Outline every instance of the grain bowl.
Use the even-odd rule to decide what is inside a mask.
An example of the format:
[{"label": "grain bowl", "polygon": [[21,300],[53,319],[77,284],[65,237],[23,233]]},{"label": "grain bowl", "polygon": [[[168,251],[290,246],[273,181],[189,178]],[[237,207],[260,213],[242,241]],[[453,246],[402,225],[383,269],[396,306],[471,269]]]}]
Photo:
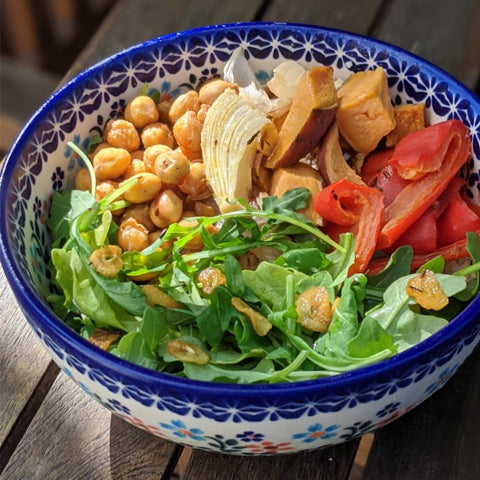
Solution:
[{"label": "grain bowl", "polygon": [[259,83],[265,84],[281,61],[292,60],[307,69],[320,65],[332,67],[335,77],[340,83],[356,72],[383,68],[388,80],[388,94],[393,104],[424,103],[427,123],[434,124],[457,118],[467,127],[472,143],[472,156],[461,171],[470,201],[479,204],[480,140],[480,103],[477,97],[449,75],[415,55],[379,41],[344,32],[312,26],[269,23],[253,23],[212,26],[157,38],[120,52],[76,76],[47,100],[23,129],[3,162],[1,176],[0,222],[1,260],[11,287],[29,324],[59,367],[89,395],[113,413],[136,426],[168,440],[204,450],[241,455],[264,455],[290,453],[341,443],[375,430],[408,412],[443,386],[480,342],[480,297],[478,293],[448,324],[419,343],[386,359],[342,373],[307,380],[270,383],[235,384],[191,379],[149,369],[108,353],[85,339],[57,316],[48,301],[56,291],[50,269],[51,235],[47,225],[54,192],[72,190],[77,172],[85,165],[67,142],[86,150],[93,137],[102,133],[108,121],[123,113],[128,102],[144,88],[156,90],[158,101],[175,97],[182,92],[196,90],[208,80],[222,75],[226,63],[240,46]]}]

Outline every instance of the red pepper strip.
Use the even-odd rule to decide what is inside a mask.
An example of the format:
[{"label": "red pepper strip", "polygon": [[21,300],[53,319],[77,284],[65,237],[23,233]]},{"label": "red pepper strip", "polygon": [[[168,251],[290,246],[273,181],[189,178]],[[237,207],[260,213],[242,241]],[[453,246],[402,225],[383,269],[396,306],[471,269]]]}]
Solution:
[{"label": "red pepper strip", "polygon": [[391,253],[399,247],[403,245],[409,245],[412,247],[414,254],[423,254],[432,252],[437,249],[438,232],[436,223],[439,215],[434,205],[431,205],[421,217],[402,234],[392,246],[385,249],[386,252]]},{"label": "red pepper strip", "polygon": [[438,227],[438,219],[446,210],[450,202],[459,195],[458,191],[464,184],[464,180],[457,176],[452,179],[452,180],[440,197],[431,204],[418,220],[414,223],[397,239],[393,245],[385,249],[389,254],[402,245],[410,245],[415,254],[422,254],[434,252],[440,246],[462,239],[466,231],[475,230],[476,227],[463,229],[461,233],[458,237],[439,244],[439,238],[441,234],[443,236],[443,229],[440,231]]},{"label": "red pepper strip", "polygon": [[315,209],[320,216],[327,221],[327,225],[323,228],[324,232],[337,240],[340,233],[350,232],[354,234],[355,242],[355,262],[350,269],[349,274],[364,272],[374,252],[377,239],[380,228],[382,214],[384,209],[382,194],[376,189],[356,184],[346,179],[342,179],[329,185],[319,192],[315,200]]},{"label": "red pepper strip", "polygon": [[447,207],[438,220],[437,225],[439,236],[439,242],[441,246],[450,244],[462,239],[467,231],[473,231],[480,230],[480,217],[473,211],[469,207],[460,194],[458,189],[452,193]]},{"label": "red pepper strip", "polygon": [[391,204],[400,191],[408,185],[409,181],[404,179],[399,175],[394,167],[388,163],[393,153],[393,149],[385,149],[371,154],[366,158],[361,171],[361,177],[367,186],[378,189],[383,194],[385,207]]},{"label": "red pepper strip", "polygon": [[[441,150],[445,152],[442,164],[438,171],[425,174],[421,179],[411,182],[400,192],[392,203],[385,208],[381,229],[376,249],[384,249],[392,245],[427,209],[441,194],[471,154],[471,144],[467,128],[459,120],[450,120],[442,123],[443,143],[447,146]],[[408,134],[402,141],[407,140],[412,134],[418,134],[436,126],[436,125]],[[416,137],[415,145],[418,146]]]},{"label": "red pepper strip", "polygon": [[[439,256],[442,256],[446,262],[457,260],[461,258],[469,257],[469,254],[466,249],[467,243],[466,237],[453,243],[442,247],[433,252],[426,254],[417,254],[413,255],[411,267],[411,271],[415,271],[427,262]],[[375,275],[381,272],[388,263],[389,257],[383,257],[372,260],[368,266],[368,271],[369,275]],[[480,230],[475,232],[480,235]]]},{"label": "red pepper strip", "polygon": [[463,190],[461,192],[461,196],[471,211],[472,210],[479,218],[480,216],[480,205],[476,204],[472,199],[468,197],[466,192],[467,191]]},{"label": "red pepper strip", "polygon": [[437,171],[441,168],[450,143],[444,141],[450,135],[450,126],[451,122],[460,122],[457,120],[450,120],[433,125],[427,128],[415,131],[411,133],[399,141],[389,162],[389,163],[395,167],[401,177],[408,180],[418,180],[428,173]]}]

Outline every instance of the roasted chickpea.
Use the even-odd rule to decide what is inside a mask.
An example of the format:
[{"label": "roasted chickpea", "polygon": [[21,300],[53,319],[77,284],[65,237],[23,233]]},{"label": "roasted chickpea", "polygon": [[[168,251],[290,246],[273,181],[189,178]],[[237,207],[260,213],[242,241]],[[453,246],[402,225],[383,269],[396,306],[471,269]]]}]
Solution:
[{"label": "roasted chickpea", "polygon": [[[152,244],[157,241],[160,236],[162,235],[162,231],[160,230],[156,230],[149,233],[149,240],[150,244]],[[149,218],[150,222],[151,222],[150,216]],[[149,208],[148,205],[147,208]],[[153,226],[153,221],[152,224]],[[154,227],[155,229],[155,226]]]},{"label": "roasted chickpea", "polygon": [[122,148],[130,152],[132,152],[138,149],[140,145],[140,137],[134,125],[129,121],[122,119],[116,119],[108,122],[105,132],[106,141],[113,147]]},{"label": "roasted chickpea", "polygon": [[199,159],[202,158],[201,143],[201,132],[204,125],[197,119],[195,111],[187,111],[173,124],[173,134],[176,141],[182,150],[183,153],[191,160]]},{"label": "roasted chickpea", "polygon": [[196,113],[200,107],[200,101],[198,93],[193,90],[187,92],[178,96],[173,102],[170,108],[169,115],[169,119],[173,125],[184,113],[188,111],[192,111]]},{"label": "roasted chickpea", "polygon": [[205,174],[204,164],[201,162],[194,162],[190,164],[190,169],[184,180],[178,187],[183,193],[196,197],[204,193],[208,190],[208,186]]},{"label": "roasted chickpea", "polygon": [[158,120],[163,123],[170,123],[169,114],[169,112],[173,103],[173,99],[169,98],[170,99],[165,99],[160,102],[157,106],[159,113],[159,118]]},{"label": "roasted chickpea", "polygon": [[93,158],[93,165],[96,177],[100,180],[106,180],[118,178],[124,173],[130,164],[131,158],[130,153],[126,150],[122,148],[108,147],[100,150]]},{"label": "roasted chickpea", "polygon": [[199,93],[199,98],[202,104],[212,105],[218,96],[224,92],[227,88],[231,88],[238,92],[238,87],[230,82],[225,81],[221,79],[215,79],[206,83],[200,88]]},{"label": "roasted chickpea", "polygon": [[123,178],[129,178],[137,174],[143,173],[148,171],[148,169],[143,160],[132,158],[130,165],[128,166],[126,170],[123,174]]},{"label": "roasted chickpea", "polygon": [[106,142],[102,142],[98,144],[97,144],[94,149],[93,152],[90,153],[89,156],[90,159],[93,159],[96,154],[101,150],[108,147],[111,147],[111,145]]},{"label": "roasted chickpea", "polygon": [[119,246],[125,251],[140,251],[147,247],[150,244],[148,236],[149,232],[145,226],[137,222],[134,218],[130,217],[122,222],[119,227],[117,238]]},{"label": "roasted chickpea", "polygon": [[137,128],[142,128],[151,123],[158,122],[159,114],[157,106],[151,97],[144,95],[139,95],[131,100],[127,105],[124,112],[125,119],[129,121]]},{"label": "roasted chickpea", "polygon": [[92,186],[91,181],[91,179],[89,171],[87,168],[81,168],[77,173],[75,177],[75,188],[78,190],[90,191]]},{"label": "roasted chickpea", "polygon": [[[149,204],[137,204],[127,207],[121,219],[122,222],[130,218],[134,219],[140,224],[146,227],[150,231],[148,232],[153,232],[156,228],[156,227],[151,220],[149,214]],[[151,243],[150,234],[149,234],[149,240]]]},{"label": "roasted chickpea", "polygon": [[[149,172],[139,174],[138,178],[138,182],[127,190],[124,194],[124,199],[131,203],[139,204],[151,201],[159,192],[162,186],[162,182],[158,176]],[[129,179],[124,181],[130,181]]]},{"label": "roasted chickpea", "polygon": [[180,197],[171,189],[166,189],[159,194],[150,204],[150,218],[155,225],[160,228],[164,228],[171,224],[180,220],[183,213],[183,203]]},{"label": "roasted chickpea", "polygon": [[155,161],[155,172],[162,182],[166,184],[177,185],[183,182],[190,169],[190,163],[185,155],[181,152],[177,150],[172,150],[158,155]]},{"label": "roasted chickpea", "polygon": [[[201,237],[199,233],[193,236],[192,239],[183,247],[187,250],[191,250],[198,251],[203,249],[204,245]],[[194,212],[184,212],[184,218],[177,223],[181,226],[192,229],[198,226],[198,221],[190,217],[194,216]],[[211,234],[216,233],[219,229],[214,225],[208,225],[206,228],[207,232]]]},{"label": "roasted chickpea", "polygon": [[172,149],[165,145],[155,145],[146,148],[144,152],[143,160],[146,166],[148,171],[155,173],[155,163],[157,156],[163,153],[172,151]]},{"label": "roasted chickpea", "polygon": [[105,197],[107,195],[114,191],[118,186],[118,182],[111,180],[106,180],[101,182],[96,185],[95,196],[96,200],[98,201]]},{"label": "roasted chickpea", "polygon": [[196,201],[194,204],[194,212],[196,216],[202,216],[209,217],[217,215],[219,213],[217,208],[204,202]]},{"label": "roasted chickpea", "polygon": [[[201,238],[200,234],[195,234],[190,241],[183,247],[187,250],[191,250],[198,251],[203,248],[203,242]],[[197,227],[198,221],[189,218],[187,217],[193,216],[186,212],[184,214],[184,218],[178,222],[179,225],[190,229]]]},{"label": "roasted chickpea", "polygon": [[173,149],[175,142],[174,138],[170,129],[166,124],[157,122],[148,125],[144,127],[141,133],[141,139],[142,143],[145,148],[155,145],[159,144],[166,145]]},{"label": "roasted chickpea", "polygon": [[205,118],[210,107],[210,105],[204,104],[202,104],[196,116],[197,120],[203,124],[205,120]]}]

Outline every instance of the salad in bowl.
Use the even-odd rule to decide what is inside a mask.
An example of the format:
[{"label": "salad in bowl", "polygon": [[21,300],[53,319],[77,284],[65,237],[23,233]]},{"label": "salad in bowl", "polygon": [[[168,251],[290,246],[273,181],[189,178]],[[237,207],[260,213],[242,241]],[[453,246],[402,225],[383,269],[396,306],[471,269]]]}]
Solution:
[{"label": "salad in bowl", "polygon": [[86,393],[124,420],[166,439],[205,450],[245,455],[293,452],[343,442],[381,427],[415,407],[445,384],[480,341],[478,274],[480,256],[479,235],[480,107],[477,98],[449,75],[414,55],[381,42],[345,32],[303,25],[255,23],[212,26],[158,38],[125,50],[82,72],[48,99],[22,131],[4,161],[0,176],[0,252],[6,276],[28,322],[53,359]]},{"label": "salad in bowl", "polygon": [[[332,66],[317,65],[307,69],[291,59],[278,63],[265,85],[258,81],[241,48],[236,49],[226,64],[222,75],[162,101],[158,90],[146,84],[104,128],[90,137],[86,153],[70,142],[69,146],[86,165],[76,173],[76,190],[55,192],[48,222],[53,235],[52,276],[60,291],[49,298],[61,317],[89,341],[124,359],[152,369],[198,380],[243,383],[303,381],[338,374],[391,357],[430,336],[448,323],[478,291],[480,263],[480,207],[468,197],[466,181],[458,174],[473,154],[468,129],[459,119],[426,125],[424,103],[393,105],[384,68],[355,72],[343,80],[335,78]],[[445,274],[446,265],[464,260],[463,267]]]}]

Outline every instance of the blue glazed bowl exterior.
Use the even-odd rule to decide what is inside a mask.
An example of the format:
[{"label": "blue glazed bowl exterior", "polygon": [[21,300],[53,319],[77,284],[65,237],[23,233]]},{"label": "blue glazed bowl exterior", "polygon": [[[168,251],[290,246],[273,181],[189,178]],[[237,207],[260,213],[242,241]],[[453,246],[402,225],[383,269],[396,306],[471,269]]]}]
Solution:
[{"label": "blue glazed bowl exterior", "polygon": [[83,340],[53,314],[45,299],[50,292],[50,277],[46,267],[49,256],[49,237],[46,225],[50,201],[55,191],[70,188],[81,161],[65,146],[69,140],[85,148],[89,137],[102,131],[105,125],[145,84],[160,91],[161,98],[169,98],[221,74],[225,63],[236,48],[242,46],[259,79],[266,82],[277,63],[292,58],[307,67],[317,64],[332,65],[338,78],[345,78],[351,73],[381,66],[387,71],[391,96],[395,103],[425,102],[429,123],[457,117],[469,128],[473,143],[473,158],[462,174],[467,180],[471,197],[478,201],[480,161],[480,101],[460,83],[434,66],[409,53],[381,42],[335,30],[301,25],[265,23],[212,26],[151,40],[120,53],[80,74],[48,99],[20,134],[4,162],[1,173],[0,206],[0,237],[3,268],[26,318],[56,363],[86,392],[111,411],[135,425],[168,440],[206,450],[245,455],[285,453],[321,447],[342,442],[376,429],[409,411],[444,385],[480,341],[480,296],[445,328],[415,347],[381,363],[329,378],[291,384],[261,385],[236,385],[207,383],[178,378],[145,369],[116,358]]}]

